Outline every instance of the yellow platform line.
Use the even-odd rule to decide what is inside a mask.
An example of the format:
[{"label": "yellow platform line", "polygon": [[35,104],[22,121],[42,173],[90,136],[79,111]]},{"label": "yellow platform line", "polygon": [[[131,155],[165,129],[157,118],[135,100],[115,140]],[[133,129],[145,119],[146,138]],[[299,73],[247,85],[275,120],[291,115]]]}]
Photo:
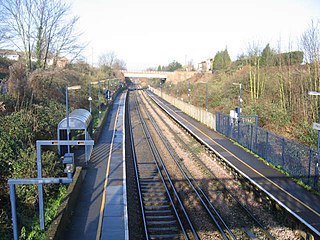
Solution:
[{"label": "yellow platform line", "polygon": [[120,110],[120,106],[119,104],[115,119],[113,133],[110,147],[108,159],[106,175],[105,176],[104,188],[103,192],[101,205],[100,210],[98,226],[96,237],[96,240],[100,240],[101,236],[102,225],[104,208],[105,207],[106,195],[106,186],[107,188],[109,178],[107,177],[109,176],[111,159],[112,152],[114,140],[117,125],[117,121],[119,114]]},{"label": "yellow platform line", "polygon": [[320,217],[320,213],[318,212],[314,209],[307,205],[299,199],[290,193],[274,182],[258,171],[245,162],[233,153],[217,142],[211,137],[202,131],[197,127],[191,123],[177,114],[175,115],[177,116],[194,127],[196,129],[211,140],[213,142],[231,155],[246,166],[266,180],[270,182],[271,184],[275,186],[282,191],[308,209],[318,216]]}]

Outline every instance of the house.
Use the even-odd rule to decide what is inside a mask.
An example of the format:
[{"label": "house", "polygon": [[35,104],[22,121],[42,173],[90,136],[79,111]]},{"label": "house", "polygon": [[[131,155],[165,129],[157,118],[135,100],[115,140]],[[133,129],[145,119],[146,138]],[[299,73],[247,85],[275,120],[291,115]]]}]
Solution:
[{"label": "house", "polygon": [[0,49],[0,57],[9,59],[10,60],[18,61],[21,57],[21,53],[18,53],[17,51],[5,49]]},{"label": "house", "polygon": [[212,72],[212,65],[213,59],[211,58],[209,59],[205,60],[207,61],[203,61],[199,63],[198,64],[198,71],[201,72]]},{"label": "house", "polygon": [[[7,58],[7,59],[17,61],[24,57],[22,52],[18,52],[13,50],[4,49],[0,49],[0,57]],[[65,57],[58,57],[56,60],[56,66],[59,68],[64,68],[69,62],[69,60]],[[54,64],[54,59],[55,61],[53,54],[49,54],[48,56],[47,63],[46,61],[47,66],[53,66]],[[37,59],[34,53],[32,53],[31,58],[31,62],[37,62]]]},{"label": "house", "polygon": [[64,68],[69,62],[69,60],[65,57],[61,57],[63,58],[58,58],[57,61],[56,66],[59,68]]},{"label": "house", "polygon": [[198,63],[198,68],[196,69],[200,72],[205,72],[207,68],[206,61],[201,61],[203,62]]}]

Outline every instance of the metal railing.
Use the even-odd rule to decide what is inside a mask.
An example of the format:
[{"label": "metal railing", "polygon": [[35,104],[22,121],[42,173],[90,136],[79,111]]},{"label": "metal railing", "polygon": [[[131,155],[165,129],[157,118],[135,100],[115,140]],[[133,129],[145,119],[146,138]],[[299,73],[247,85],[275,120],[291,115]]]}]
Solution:
[{"label": "metal railing", "polygon": [[267,161],[271,163],[276,167],[284,171],[294,178],[301,181],[316,190],[319,190],[319,159],[317,151],[307,146],[285,138],[259,127],[255,124],[241,121],[239,127],[237,121],[235,121],[228,115],[218,112],[216,115],[216,130],[221,133],[237,142],[241,145],[250,150]]}]

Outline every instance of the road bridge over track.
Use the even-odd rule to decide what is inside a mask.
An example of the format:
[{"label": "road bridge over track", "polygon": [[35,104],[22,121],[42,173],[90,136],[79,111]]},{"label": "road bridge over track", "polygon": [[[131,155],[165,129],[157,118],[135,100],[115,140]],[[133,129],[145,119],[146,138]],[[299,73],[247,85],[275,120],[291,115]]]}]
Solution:
[{"label": "road bridge over track", "polygon": [[134,78],[167,78],[169,72],[156,71],[122,71],[125,77]]},{"label": "road bridge over track", "polygon": [[193,72],[183,71],[166,72],[162,71],[122,71],[124,77],[133,78],[147,78],[151,79],[152,78],[165,79],[172,82],[176,83],[177,82],[184,81],[190,78],[196,74],[198,72],[191,71]]}]

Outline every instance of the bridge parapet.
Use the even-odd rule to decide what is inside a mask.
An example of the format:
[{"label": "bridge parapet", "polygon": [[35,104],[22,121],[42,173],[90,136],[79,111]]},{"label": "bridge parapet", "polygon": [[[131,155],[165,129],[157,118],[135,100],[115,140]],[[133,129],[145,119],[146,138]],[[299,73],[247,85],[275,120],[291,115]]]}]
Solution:
[{"label": "bridge parapet", "polygon": [[176,83],[177,82],[184,81],[190,78],[196,74],[198,72],[194,72],[178,71],[173,72],[153,71],[128,71],[122,70],[124,71],[120,71],[124,74],[125,77],[134,78],[164,78],[168,80]]},{"label": "bridge parapet", "polygon": [[122,71],[125,77],[140,78],[167,78],[167,76],[169,72],[153,71]]}]

